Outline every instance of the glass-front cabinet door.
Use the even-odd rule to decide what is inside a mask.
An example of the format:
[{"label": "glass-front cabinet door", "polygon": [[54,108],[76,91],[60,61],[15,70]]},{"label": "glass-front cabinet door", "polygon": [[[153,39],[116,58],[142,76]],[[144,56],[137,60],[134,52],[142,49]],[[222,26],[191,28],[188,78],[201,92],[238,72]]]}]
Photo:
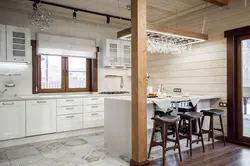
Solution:
[{"label": "glass-front cabinet door", "polygon": [[120,66],[121,64],[121,60],[120,56],[121,58],[120,49],[120,42],[119,40],[115,40],[107,39],[107,54],[110,65],[111,66]]},{"label": "glass-front cabinet door", "polygon": [[28,28],[16,27],[11,26],[7,26],[7,60],[10,61],[29,62],[31,58],[31,40],[30,31]]},{"label": "glass-front cabinet door", "polygon": [[245,142],[250,142],[250,36],[243,36],[238,38],[237,45],[237,59],[238,73],[237,71],[238,76],[237,80],[238,84],[238,103],[239,107],[238,112],[238,116],[239,122],[238,127],[239,135],[239,139]]},{"label": "glass-front cabinet door", "polygon": [[1,25],[0,23],[0,61],[5,61],[6,59],[6,27],[5,25]]},{"label": "glass-front cabinet door", "polygon": [[129,41],[121,41],[121,60],[122,60],[121,64],[126,67],[131,67],[131,42]]}]

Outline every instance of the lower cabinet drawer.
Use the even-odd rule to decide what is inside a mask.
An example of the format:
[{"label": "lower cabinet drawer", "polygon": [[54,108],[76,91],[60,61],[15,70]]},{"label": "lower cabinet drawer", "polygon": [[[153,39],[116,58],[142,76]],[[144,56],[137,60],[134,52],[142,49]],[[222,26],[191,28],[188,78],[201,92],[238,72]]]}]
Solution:
[{"label": "lower cabinet drawer", "polygon": [[57,116],[57,132],[67,131],[74,130],[82,129],[83,125],[82,127],[83,119],[82,114],[73,114],[71,115],[67,115]]},{"label": "lower cabinet drawer", "polygon": [[88,105],[83,107],[83,111],[84,113],[88,113],[89,111],[89,113],[94,112],[103,112],[104,110],[104,104],[99,104],[95,105]]},{"label": "lower cabinet drawer", "polygon": [[64,107],[57,107],[57,115],[62,115],[73,114],[82,113],[82,106],[66,106]]},{"label": "lower cabinet drawer", "polygon": [[90,113],[83,113],[83,128],[90,128],[104,126],[104,112],[94,112]]}]

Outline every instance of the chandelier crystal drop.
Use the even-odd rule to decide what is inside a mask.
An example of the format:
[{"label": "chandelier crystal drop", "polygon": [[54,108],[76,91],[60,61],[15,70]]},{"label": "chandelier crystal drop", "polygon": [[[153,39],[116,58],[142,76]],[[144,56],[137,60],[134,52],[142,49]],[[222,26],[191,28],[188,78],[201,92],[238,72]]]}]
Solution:
[{"label": "chandelier crystal drop", "polygon": [[53,22],[53,20],[51,16],[51,13],[45,9],[44,8],[41,3],[34,3],[33,7],[33,11],[28,15],[28,17],[30,24],[31,24],[37,28],[39,28],[41,30],[46,30],[50,28],[50,26]]}]

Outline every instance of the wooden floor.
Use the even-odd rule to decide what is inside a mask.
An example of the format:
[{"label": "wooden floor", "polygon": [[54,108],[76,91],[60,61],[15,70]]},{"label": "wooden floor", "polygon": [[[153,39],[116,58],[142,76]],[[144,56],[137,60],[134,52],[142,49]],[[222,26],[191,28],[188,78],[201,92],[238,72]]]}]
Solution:
[{"label": "wooden floor", "polygon": [[[246,147],[241,146],[228,143],[225,147],[222,142],[217,142],[215,145],[215,149],[213,150],[211,145],[207,145],[206,147],[206,151],[207,152],[203,153],[201,148],[199,148],[193,149],[193,157],[189,157],[189,151],[186,151],[182,152],[182,156],[183,160],[181,163],[179,160],[178,154],[170,156],[167,156],[167,160],[166,165],[169,166],[250,166],[250,149]],[[162,160],[160,159],[156,159],[158,160],[152,161],[152,166],[162,166]]]}]

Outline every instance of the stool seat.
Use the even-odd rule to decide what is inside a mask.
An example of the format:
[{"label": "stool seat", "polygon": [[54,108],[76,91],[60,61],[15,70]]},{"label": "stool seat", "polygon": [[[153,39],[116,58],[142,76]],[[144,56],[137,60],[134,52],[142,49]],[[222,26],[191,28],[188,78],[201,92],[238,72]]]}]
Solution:
[{"label": "stool seat", "polygon": [[179,121],[180,119],[180,117],[179,116],[175,116],[169,115],[170,116],[157,117],[157,116],[152,118],[153,120],[158,121],[164,122],[167,123],[174,123]]},{"label": "stool seat", "polygon": [[203,113],[197,112],[187,112],[185,113],[178,113],[179,116],[189,118],[195,120],[193,119],[198,119],[202,117],[203,115]]},{"label": "stool seat", "polygon": [[217,116],[222,115],[224,114],[224,110],[218,109],[210,109],[208,110],[204,110],[200,111],[203,112],[204,114],[208,114],[219,115]]}]

